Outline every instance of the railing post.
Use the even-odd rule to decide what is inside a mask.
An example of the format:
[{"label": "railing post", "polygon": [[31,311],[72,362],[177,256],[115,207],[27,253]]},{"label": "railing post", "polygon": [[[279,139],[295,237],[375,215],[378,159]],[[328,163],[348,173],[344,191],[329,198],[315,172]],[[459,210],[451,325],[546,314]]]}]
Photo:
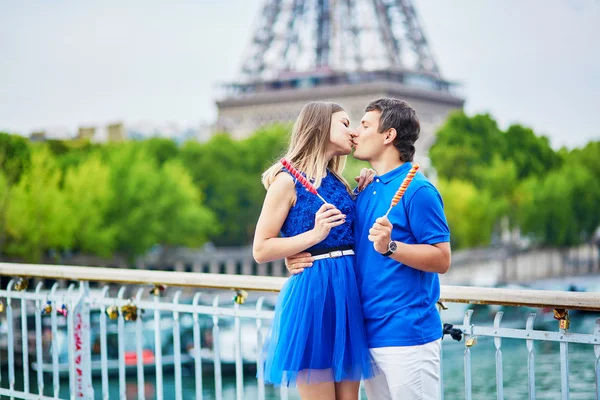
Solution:
[{"label": "railing post", "polygon": [[[594,351],[596,359],[595,362],[595,370],[596,392],[596,399],[600,400],[600,344],[594,345]],[[596,321],[594,329],[594,335],[596,336],[595,340],[600,343],[600,317]]]},{"label": "railing post", "polygon": [[[501,345],[502,340],[499,335],[494,337],[494,342],[496,349],[496,376],[497,398],[499,400],[504,400],[503,387],[503,367]],[[497,334],[500,329],[500,326],[503,315],[503,311],[499,311],[496,315],[494,321],[495,334]]]},{"label": "railing post", "polygon": [[42,330],[42,321],[41,317],[42,307],[42,301],[41,290],[43,286],[43,282],[39,282],[36,287],[35,294],[36,294],[35,309],[36,351],[37,371],[37,375],[38,395],[43,395],[44,391],[43,368],[43,363]]},{"label": "railing post", "polygon": [[[528,384],[529,400],[535,400],[536,396],[535,383],[535,367],[534,344],[534,339],[527,339],[526,344],[528,352]],[[530,335],[534,328],[534,322],[536,317],[536,313],[530,313],[527,320],[526,325],[526,329],[529,333],[525,334],[528,336]]]},{"label": "railing post", "polygon": [[122,286],[119,290],[117,295],[118,301],[121,305],[119,308],[117,322],[118,351],[118,366],[119,388],[119,396],[120,400],[126,400],[126,382],[125,359],[125,346],[124,342],[125,340],[124,315],[122,302],[126,290],[126,286]]},{"label": "railing post", "polygon": [[212,304],[214,313],[213,316],[213,361],[214,365],[215,387],[215,396],[216,400],[222,400],[222,380],[221,371],[220,348],[220,338],[219,317],[218,315],[219,311],[219,295],[216,295],[213,300]]},{"label": "railing post", "polygon": [[[201,330],[199,324],[199,317],[197,312],[193,312],[193,329],[194,351],[195,375],[195,386],[196,400],[203,400],[202,388],[203,390],[202,373],[201,341]],[[198,306],[201,294],[202,293],[198,292],[194,295],[192,304],[196,310],[197,305]]]},{"label": "railing post", "polygon": [[156,381],[156,398],[159,400],[163,400],[163,379],[162,356],[161,326],[161,315],[158,306],[160,302],[159,299],[159,295],[155,295],[153,301],[155,306],[154,313],[154,327],[155,349],[154,347],[155,355]]},{"label": "railing post", "polygon": [[[137,378],[138,400],[145,400],[145,383],[144,368],[143,345],[143,335],[142,331],[143,327],[143,319],[141,315],[135,320],[136,328],[136,354],[137,374]],[[139,288],[135,298],[137,305],[141,301],[144,289],[143,288]],[[139,309],[140,315],[143,310]]]},{"label": "railing post", "polygon": [[463,323],[464,328],[468,337],[465,342],[464,361],[465,387],[465,400],[471,400],[472,396],[472,391],[471,360],[470,347],[475,343],[475,338],[473,335],[473,327],[471,324],[471,317],[473,313],[472,308],[466,311]]},{"label": "railing post", "polygon": [[[174,353],[173,351],[174,359],[175,385],[175,396],[176,400],[182,400],[182,382],[181,359],[181,348],[180,329],[179,312],[174,310],[173,315],[173,343]],[[179,302],[182,291],[178,290],[174,296],[173,303],[175,307],[179,304]]]},{"label": "railing post", "polygon": [[[569,392],[569,377],[568,342],[564,341],[560,341],[560,359],[561,381],[561,398],[564,400],[569,400],[570,397]],[[563,339],[569,328],[569,319],[568,310],[564,309],[554,309],[554,315],[555,319],[559,320],[559,330],[561,333],[560,339]]]},{"label": "railing post", "polygon": [[261,330],[262,328],[262,320],[260,317],[260,315],[264,301],[264,297],[262,295],[258,300],[256,306],[257,317],[256,321],[257,335],[257,355],[256,353],[257,371],[258,400],[264,400],[265,398],[264,368],[263,363],[263,348],[264,344]]},{"label": "railing post", "polygon": [[[107,308],[102,304],[100,311],[100,343],[101,365],[101,374],[102,396],[102,400],[108,400],[109,398],[108,366],[107,341]],[[109,286],[103,286],[101,298],[105,298],[109,290]]]},{"label": "railing post", "polygon": [[14,342],[13,313],[10,293],[13,289],[15,281],[11,279],[8,284],[7,289],[9,296],[7,296],[6,319],[7,317],[7,334],[8,344],[7,342],[8,350],[8,365],[9,387],[10,393],[12,396],[14,389],[15,382],[14,361]]},{"label": "railing post", "polygon": [[[236,399],[241,400],[244,398],[243,377],[243,361],[242,357],[241,330],[241,324],[240,317],[236,315],[234,318],[234,331],[235,339],[234,343],[235,359],[236,388]],[[239,305],[236,301],[234,304],[234,310],[237,311],[239,310]]]},{"label": "railing post", "polygon": [[52,287],[50,292],[51,304],[51,330],[52,334],[51,339],[52,367],[53,385],[53,389],[54,397],[58,398],[59,394],[60,387],[59,372],[59,361],[58,357],[59,353],[57,335],[58,337],[57,309],[56,295],[56,291],[59,287],[59,283],[55,282]]}]

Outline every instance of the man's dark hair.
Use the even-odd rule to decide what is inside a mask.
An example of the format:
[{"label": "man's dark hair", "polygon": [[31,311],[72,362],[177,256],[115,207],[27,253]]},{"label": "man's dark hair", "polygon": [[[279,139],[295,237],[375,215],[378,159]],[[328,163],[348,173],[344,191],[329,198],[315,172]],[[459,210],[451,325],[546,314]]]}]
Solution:
[{"label": "man's dark hair", "polygon": [[404,162],[412,162],[414,157],[415,149],[414,143],[418,140],[420,131],[420,122],[415,110],[405,101],[392,98],[382,98],[369,103],[364,112],[377,111],[381,113],[379,124],[379,132],[381,133],[393,128],[396,130],[397,134],[393,143],[400,154],[400,160]]}]

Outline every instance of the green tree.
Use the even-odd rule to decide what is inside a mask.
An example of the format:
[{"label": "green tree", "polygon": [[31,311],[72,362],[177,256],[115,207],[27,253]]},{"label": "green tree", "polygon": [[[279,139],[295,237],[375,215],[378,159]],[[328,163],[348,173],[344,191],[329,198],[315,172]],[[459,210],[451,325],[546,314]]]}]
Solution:
[{"label": "green tree", "polygon": [[38,145],[40,146],[47,147],[55,159],[63,174],[70,169],[78,166],[93,155],[102,151],[101,145],[93,143],[86,139],[66,140],[60,140],[50,139]]},{"label": "green tree", "polygon": [[156,208],[163,213],[158,217],[162,222],[161,226],[160,243],[167,245],[195,247],[202,245],[208,240],[209,236],[218,232],[218,225],[214,213],[204,206],[201,194],[197,187],[193,184],[191,177],[179,160],[173,160],[165,163],[160,170],[161,186],[161,191],[166,195],[156,198]]},{"label": "green tree", "polygon": [[27,261],[39,261],[46,249],[63,249],[69,247],[72,243],[72,234],[69,222],[69,216],[64,210],[65,197],[59,186],[61,179],[61,172],[51,154],[45,147],[32,152],[30,168],[22,175],[19,183],[12,188],[8,205],[7,224],[8,239],[6,250],[7,254],[21,257]]},{"label": "green tree", "polygon": [[0,254],[3,253],[7,230],[7,217],[8,207],[11,197],[11,190],[14,184],[18,183],[23,173],[28,169],[31,162],[31,151],[27,139],[17,135],[11,135],[7,133],[0,132]]},{"label": "green tree", "polygon": [[115,197],[110,179],[110,168],[102,162],[99,156],[94,156],[67,171],[64,181],[65,207],[70,217],[69,222],[72,227],[73,235],[73,247],[78,250],[104,257],[111,256],[115,248],[117,233],[117,227],[107,219],[108,206],[113,203]]},{"label": "green tree", "polygon": [[437,185],[443,198],[445,212],[451,233],[451,240],[453,248],[457,249],[488,245],[491,240],[494,224],[498,217],[498,210],[501,205],[492,196],[487,190],[480,190],[471,182],[456,180],[447,181],[441,178]]},{"label": "green tree", "polygon": [[495,156],[503,154],[504,144],[502,132],[490,115],[476,115],[472,117],[465,115],[461,110],[450,115],[444,125],[438,130],[436,140],[430,151],[430,158],[439,176],[446,179],[459,179],[474,182],[477,186],[481,185],[476,172],[481,168],[490,166]]},{"label": "green tree", "polygon": [[150,138],[136,143],[138,147],[156,159],[159,166],[161,166],[168,161],[176,158],[179,154],[179,149],[177,145],[173,140],[165,138],[156,137],[154,138]]},{"label": "green tree", "polygon": [[221,233],[211,238],[217,246],[237,246],[251,243],[255,227],[265,194],[265,190],[261,183],[261,174],[272,163],[278,160],[287,145],[289,126],[283,125],[274,125],[261,129],[248,139],[237,141],[226,134],[215,135],[207,142],[203,144],[188,142],[181,148],[181,157],[186,168],[191,174],[194,182],[206,196],[206,205],[214,211],[222,228]]},{"label": "green tree", "polygon": [[600,141],[591,141],[582,148],[580,149],[575,149],[569,152],[565,151],[564,156],[568,164],[574,163],[578,163],[586,167],[595,177],[600,177]]},{"label": "green tree", "polygon": [[18,182],[21,176],[27,169],[31,163],[31,148],[27,139],[21,136],[0,132],[0,169],[9,183],[14,183]]},{"label": "green tree", "polygon": [[574,163],[552,172],[539,180],[532,178],[526,182],[525,187],[527,195],[526,200],[519,213],[520,226],[523,232],[534,234],[542,244],[553,246],[569,246],[578,244],[589,239],[600,223],[600,216],[597,211],[597,207],[600,202],[600,182],[587,168],[578,163]]},{"label": "green tree", "polygon": [[495,204],[493,216],[497,219],[492,221],[492,225],[497,225],[496,222],[504,217],[508,218],[508,227],[512,228],[517,225],[517,220],[516,211],[521,203],[521,183],[518,179],[518,175],[517,168],[513,162],[509,160],[501,160],[499,156],[496,156],[489,167],[482,167],[476,171],[477,178],[486,193],[489,193]]},{"label": "green tree", "polygon": [[517,172],[517,178],[521,180],[531,176],[543,176],[549,171],[561,166],[561,157],[552,149],[548,138],[544,136],[538,136],[529,128],[518,125],[511,125],[507,130],[504,136],[506,141],[504,159],[510,160],[515,164]]},{"label": "green tree", "polygon": [[[108,220],[117,227],[116,246],[118,252],[130,258],[144,253],[153,245],[163,243],[174,245],[201,244],[204,238],[218,226],[210,217],[211,213],[201,204],[198,190],[190,187],[190,178],[187,172],[175,164],[166,163],[161,170],[154,158],[139,148],[133,142],[115,148],[110,158],[111,174],[111,184],[115,197],[108,209]],[[191,235],[186,239],[182,238],[184,234]],[[190,227],[190,223],[196,224]]]}]

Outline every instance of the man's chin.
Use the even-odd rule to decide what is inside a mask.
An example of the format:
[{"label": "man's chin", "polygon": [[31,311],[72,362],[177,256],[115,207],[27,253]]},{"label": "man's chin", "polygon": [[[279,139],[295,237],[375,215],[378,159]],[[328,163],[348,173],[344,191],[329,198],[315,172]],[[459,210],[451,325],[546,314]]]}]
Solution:
[{"label": "man's chin", "polygon": [[356,159],[361,161],[365,161],[365,159],[360,156],[360,152],[358,155],[357,152],[356,148],[355,148],[352,154],[352,156]]}]

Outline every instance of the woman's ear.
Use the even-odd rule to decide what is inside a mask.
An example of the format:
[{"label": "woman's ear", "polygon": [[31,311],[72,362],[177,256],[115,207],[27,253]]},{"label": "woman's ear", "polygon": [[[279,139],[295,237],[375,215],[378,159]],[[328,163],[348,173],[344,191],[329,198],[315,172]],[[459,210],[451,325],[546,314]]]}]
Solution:
[{"label": "woman's ear", "polygon": [[388,144],[393,143],[397,135],[397,130],[396,132],[395,128],[390,128],[389,130],[385,132],[385,135],[384,144]]}]

